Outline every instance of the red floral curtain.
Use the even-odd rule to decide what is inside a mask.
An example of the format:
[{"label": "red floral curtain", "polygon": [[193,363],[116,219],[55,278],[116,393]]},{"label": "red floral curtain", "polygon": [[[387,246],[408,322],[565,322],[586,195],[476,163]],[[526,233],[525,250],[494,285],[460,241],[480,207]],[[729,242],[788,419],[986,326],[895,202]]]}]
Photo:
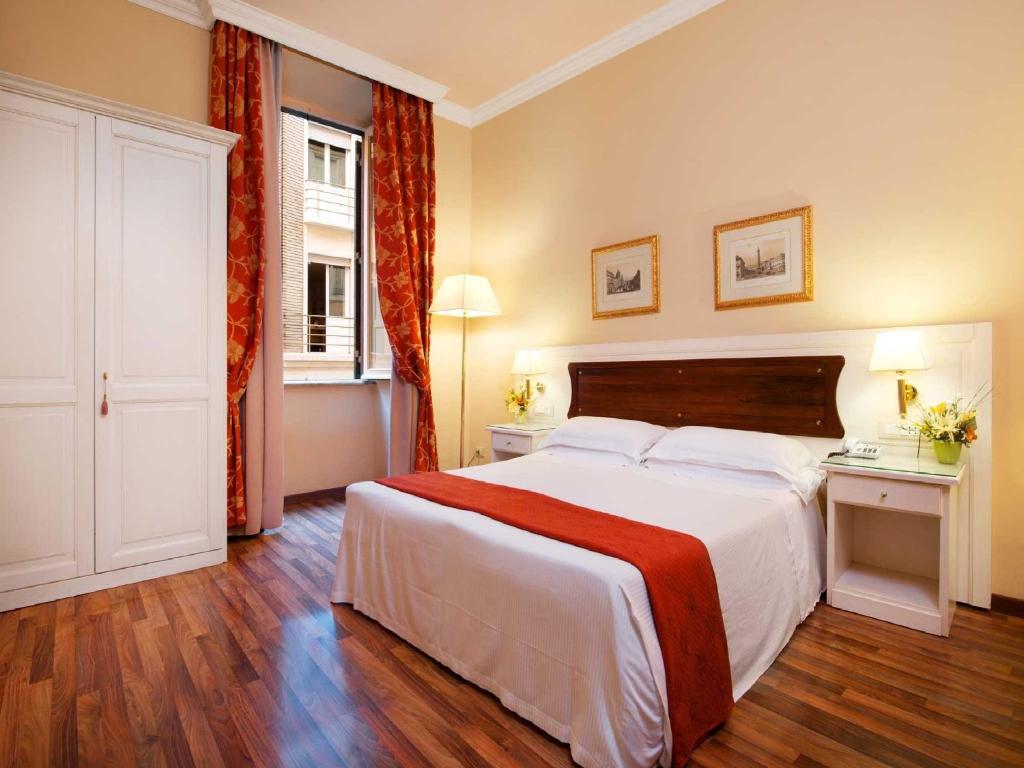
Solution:
[{"label": "red floral curtain", "polygon": [[239,407],[256,357],[262,326],[265,257],[264,244],[264,162],[261,71],[259,36],[217,20],[212,31],[210,85],[211,90],[210,121],[212,126],[237,133],[241,137],[229,154],[227,274],[227,314],[228,420],[227,443],[228,476],[227,489],[228,527],[243,525],[246,520],[242,434]]},{"label": "red floral curtain", "polygon": [[418,396],[414,470],[418,472],[437,470],[438,462],[429,370],[429,306],[432,296],[435,225],[435,159],[432,103],[377,82],[373,83],[373,123],[374,141],[372,167],[374,190],[374,224],[379,298],[383,319],[393,352],[395,370],[401,378],[416,387]]}]

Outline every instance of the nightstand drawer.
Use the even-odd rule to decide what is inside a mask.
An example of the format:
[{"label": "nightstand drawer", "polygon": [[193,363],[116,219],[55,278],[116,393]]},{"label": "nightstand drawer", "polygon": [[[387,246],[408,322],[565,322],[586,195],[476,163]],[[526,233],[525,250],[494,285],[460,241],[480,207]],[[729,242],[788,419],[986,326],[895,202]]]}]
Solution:
[{"label": "nightstand drawer", "polygon": [[492,434],[492,446],[493,450],[507,453],[527,454],[531,452],[531,437],[524,435],[513,435],[496,432]]},{"label": "nightstand drawer", "polygon": [[858,505],[912,512],[940,517],[942,508],[940,503],[941,491],[939,487],[922,483],[843,474],[831,474],[829,478],[828,491],[829,497],[837,503]]}]

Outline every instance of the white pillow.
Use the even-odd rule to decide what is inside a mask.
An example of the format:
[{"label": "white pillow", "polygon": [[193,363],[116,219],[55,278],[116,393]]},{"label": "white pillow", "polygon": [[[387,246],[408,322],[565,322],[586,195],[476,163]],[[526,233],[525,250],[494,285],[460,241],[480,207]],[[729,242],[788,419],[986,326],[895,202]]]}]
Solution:
[{"label": "white pillow", "polygon": [[557,457],[565,457],[590,463],[618,466],[639,466],[639,462],[631,457],[621,453],[568,446],[555,445],[539,449],[539,454]]},{"label": "white pillow", "polygon": [[803,469],[818,467],[818,460],[800,441],[776,434],[706,427],[690,426],[673,430],[663,437],[648,453],[647,458],[661,461],[694,464],[719,468],[774,473],[796,485],[801,484]]},{"label": "white pillow", "polygon": [[817,492],[825,473],[815,468],[804,468],[800,473],[796,483],[772,472],[732,469],[649,458],[644,461],[644,467],[653,471],[689,479],[739,485],[748,488],[778,490],[793,490],[806,503],[810,502]]},{"label": "white pillow", "polygon": [[668,432],[667,428],[640,421],[598,417],[581,416],[569,419],[548,435],[541,447],[564,446],[619,453],[627,457],[637,464],[643,459],[646,451]]}]

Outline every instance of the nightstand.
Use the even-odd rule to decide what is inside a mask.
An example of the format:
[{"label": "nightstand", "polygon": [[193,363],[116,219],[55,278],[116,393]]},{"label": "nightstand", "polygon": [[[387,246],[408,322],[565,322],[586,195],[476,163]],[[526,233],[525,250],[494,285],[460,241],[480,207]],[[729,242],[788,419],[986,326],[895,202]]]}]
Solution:
[{"label": "nightstand", "polygon": [[547,425],[532,424],[528,423],[493,424],[486,427],[491,433],[491,461],[502,461],[531,453],[538,448],[545,436],[551,432],[553,428]]},{"label": "nightstand", "polygon": [[828,473],[827,566],[828,603],[835,607],[937,635],[947,636],[955,609],[957,489],[964,475],[964,465],[943,465],[929,458],[883,454],[877,461],[833,456],[820,465]]}]

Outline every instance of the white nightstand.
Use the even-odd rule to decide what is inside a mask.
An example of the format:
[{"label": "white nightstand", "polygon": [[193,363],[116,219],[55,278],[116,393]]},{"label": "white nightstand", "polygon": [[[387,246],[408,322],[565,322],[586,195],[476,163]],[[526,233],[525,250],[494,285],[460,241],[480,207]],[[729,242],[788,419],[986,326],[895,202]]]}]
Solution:
[{"label": "white nightstand", "polygon": [[544,437],[552,431],[552,426],[532,424],[528,423],[518,424],[493,424],[486,427],[491,433],[491,461],[502,461],[531,453],[539,447]]},{"label": "white nightstand", "polygon": [[828,603],[832,606],[934,634],[947,636],[955,608],[956,512],[956,492],[964,472],[964,465],[941,465],[932,458],[883,454],[877,461],[836,457],[824,461],[821,466],[828,474],[828,554],[827,571]]}]

